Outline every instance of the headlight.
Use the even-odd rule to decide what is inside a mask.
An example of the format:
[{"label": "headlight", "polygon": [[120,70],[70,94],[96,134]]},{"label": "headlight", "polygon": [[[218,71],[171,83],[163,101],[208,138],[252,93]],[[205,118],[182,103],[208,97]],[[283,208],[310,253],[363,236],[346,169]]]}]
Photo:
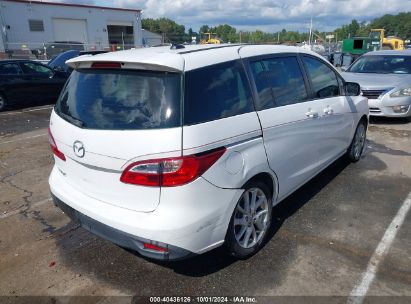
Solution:
[{"label": "headlight", "polygon": [[401,89],[394,92],[390,94],[390,97],[400,97],[411,96],[411,87],[403,89]]}]

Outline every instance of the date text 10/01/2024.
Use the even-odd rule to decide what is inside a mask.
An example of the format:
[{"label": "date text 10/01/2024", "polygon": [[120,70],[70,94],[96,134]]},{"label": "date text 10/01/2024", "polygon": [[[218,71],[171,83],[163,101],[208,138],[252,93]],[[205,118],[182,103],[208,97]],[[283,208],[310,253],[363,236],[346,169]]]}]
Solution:
[{"label": "date text 10/01/2024", "polygon": [[207,296],[185,297],[179,297],[174,296],[170,297],[150,297],[150,303],[258,303],[255,297],[238,296],[228,297],[221,296],[219,297]]}]

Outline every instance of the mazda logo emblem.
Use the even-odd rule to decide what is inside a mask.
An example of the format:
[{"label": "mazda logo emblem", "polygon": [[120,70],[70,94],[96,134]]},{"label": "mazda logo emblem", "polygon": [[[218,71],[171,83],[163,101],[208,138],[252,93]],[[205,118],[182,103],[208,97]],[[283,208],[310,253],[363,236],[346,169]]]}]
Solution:
[{"label": "mazda logo emblem", "polygon": [[85,149],[83,144],[82,142],[77,140],[77,141],[74,142],[73,146],[73,150],[76,156],[78,156],[80,158],[84,157],[85,153]]}]

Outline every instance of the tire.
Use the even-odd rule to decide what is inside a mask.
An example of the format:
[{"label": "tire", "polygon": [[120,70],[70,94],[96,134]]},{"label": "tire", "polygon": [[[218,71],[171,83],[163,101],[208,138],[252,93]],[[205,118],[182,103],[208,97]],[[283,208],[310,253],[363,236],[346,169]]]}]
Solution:
[{"label": "tire", "polygon": [[[268,187],[262,181],[252,181],[244,187],[245,189],[242,195],[236,205],[231,218],[226,235],[225,243],[225,247],[229,254],[239,259],[245,259],[255,254],[263,245],[268,233],[271,224],[272,204],[272,195]],[[248,196],[248,207],[247,209],[247,198]],[[255,203],[259,204],[257,207]]]},{"label": "tire", "polygon": [[359,161],[363,152],[365,144],[366,137],[367,123],[363,120],[361,120],[358,125],[357,127],[350,146],[349,147],[346,154],[348,158],[351,162],[355,162]]},{"label": "tire", "polygon": [[1,92],[0,94],[0,112],[4,111],[6,109],[7,105],[6,99],[4,95]]}]

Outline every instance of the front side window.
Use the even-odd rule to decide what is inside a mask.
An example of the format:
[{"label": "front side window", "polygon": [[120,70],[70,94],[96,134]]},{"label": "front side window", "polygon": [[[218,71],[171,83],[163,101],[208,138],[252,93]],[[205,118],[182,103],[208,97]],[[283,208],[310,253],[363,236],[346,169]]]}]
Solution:
[{"label": "front side window", "polygon": [[21,63],[22,68],[25,74],[29,74],[40,75],[46,77],[48,77],[52,75],[52,70],[49,68],[40,64],[30,63],[32,62],[28,62],[24,63]]},{"label": "front side window", "polygon": [[245,113],[253,111],[252,99],[246,76],[241,62],[237,60],[194,70],[186,72],[185,77],[184,117],[184,125],[190,125],[215,120]]},{"label": "front side window", "polygon": [[73,71],[67,83],[60,96],[55,109],[57,114],[68,121],[80,127],[90,129],[121,130],[133,130],[169,128],[181,126],[181,96],[181,75],[176,73],[123,70],[105,70],[83,69]]},{"label": "front side window", "polygon": [[315,98],[324,98],[336,96],[339,96],[340,91],[338,82],[337,77],[333,70],[324,63],[319,60],[312,57],[308,57],[304,56],[303,58],[309,77],[310,77]]},{"label": "front side window", "polygon": [[282,106],[302,102],[307,99],[307,93],[303,76],[299,66],[298,59],[295,56],[285,57],[272,58],[251,62],[251,68],[255,82],[258,96],[257,109],[260,110],[271,108],[277,106]]}]

